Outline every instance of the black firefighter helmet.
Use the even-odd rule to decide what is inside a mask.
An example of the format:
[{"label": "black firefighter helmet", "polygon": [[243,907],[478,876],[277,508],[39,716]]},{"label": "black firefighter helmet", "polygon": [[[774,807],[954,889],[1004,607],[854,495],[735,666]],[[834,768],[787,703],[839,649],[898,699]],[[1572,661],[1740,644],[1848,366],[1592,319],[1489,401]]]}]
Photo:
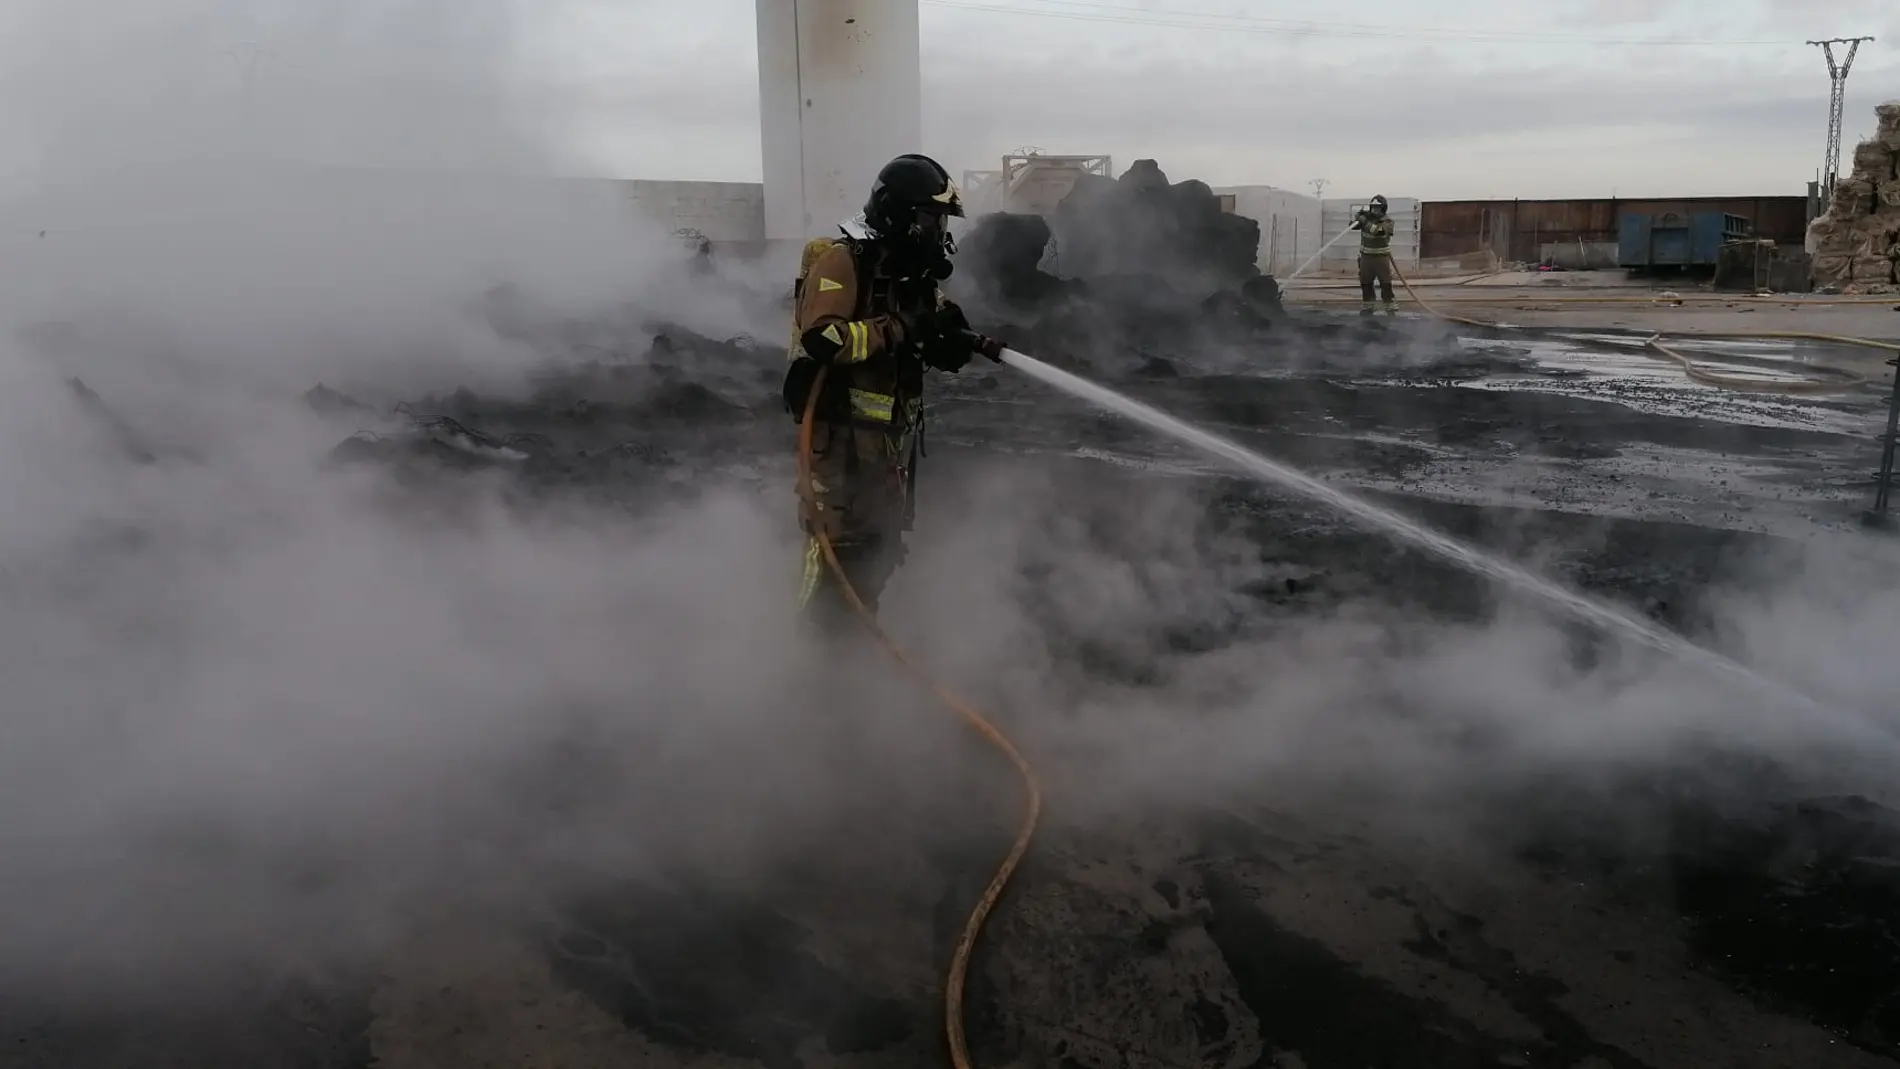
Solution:
[{"label": "black firefighter helmet", "polygon": [[965,215],[960,195],[948,172],[937,161],[917,153],[898,156],[879,171],[864,209],[864,222],[875,235],[927,260],[946,260],[955,248],[945,227],[945,218]]}]

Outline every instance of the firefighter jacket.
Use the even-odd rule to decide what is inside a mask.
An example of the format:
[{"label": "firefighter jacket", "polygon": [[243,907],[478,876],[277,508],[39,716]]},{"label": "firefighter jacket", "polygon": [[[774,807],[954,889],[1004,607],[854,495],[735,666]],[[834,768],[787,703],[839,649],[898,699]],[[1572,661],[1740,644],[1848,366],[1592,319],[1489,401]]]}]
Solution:
[{"label": "firefighter jacket", "polygon": [[808,266],[795,285],[795,301],[786,402],[801,416],[804,391],[796,384],[801,366],[815,373],[816,361],[830,365],[826,395],[818,401],[820,420],[879,425],[901,438],[916,428],[921,416],[922,360],[921,339],[907,337],[907,325],[949,307],[935,281],[895,280],[882,270],[875,244],[848,240],[809,243],[806,254]]},{"label": "firefighter jacket", "polygon": [[1357,227],[1360,231],[1360,255],[1390,255],[1390,243],[1396,227],[1388,216],[1375,216],[1362,211],[1356,219]]}]

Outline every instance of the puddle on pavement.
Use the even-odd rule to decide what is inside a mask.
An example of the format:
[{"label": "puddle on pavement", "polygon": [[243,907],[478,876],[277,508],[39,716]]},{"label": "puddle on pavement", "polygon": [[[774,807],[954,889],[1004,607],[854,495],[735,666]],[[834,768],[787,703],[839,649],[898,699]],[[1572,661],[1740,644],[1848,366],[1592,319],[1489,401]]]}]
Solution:
[{"label": "puddle on pavement", "polygon": [[[1858,388],[1817,396],[1753,394],[1688,380],[1678,364],[1640,351],[1640,340],[1630,335],[1579,333],[1512,342],[1511,349],[1539,366],[1538,372],[1493,374],[1460,381],[1459,386],[1475,389],[1561,393],[1610,401],[1642,413],[1856,436],[1871,433],[1868,415],[1880,407],[1873,396]],[[1806,380],[1813,366],[1826,363],[1824,348],[1791,341],[1673,339],[1668,343],[1709,370],[1766,384]],[[1496,340],[1459,337],[1456,344],[1471,352],[1497,348]],[[1627,354],[1599,346],[1627,347]]]}]

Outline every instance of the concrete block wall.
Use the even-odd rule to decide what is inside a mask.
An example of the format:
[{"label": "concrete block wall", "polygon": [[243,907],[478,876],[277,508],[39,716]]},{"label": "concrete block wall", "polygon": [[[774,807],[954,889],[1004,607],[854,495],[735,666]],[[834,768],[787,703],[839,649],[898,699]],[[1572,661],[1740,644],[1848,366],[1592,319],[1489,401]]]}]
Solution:
[{"label": "concrete block wall", "polygon": [[696,182],[624,180],[619,183],[631,203],[662,226],[672,230],[695,229],[714,242],[759,242],[765,239],[765,198],[763,185],[756,183]]}]

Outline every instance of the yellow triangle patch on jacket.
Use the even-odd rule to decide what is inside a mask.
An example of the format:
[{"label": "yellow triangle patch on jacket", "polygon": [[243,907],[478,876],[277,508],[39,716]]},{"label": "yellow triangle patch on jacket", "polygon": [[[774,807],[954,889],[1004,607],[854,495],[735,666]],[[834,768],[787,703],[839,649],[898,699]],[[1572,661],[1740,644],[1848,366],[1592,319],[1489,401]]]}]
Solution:
[{"label": "yellow triangle patch on jacket", "polygon": [[835,344],[842,345],[843,341],[836,324],[830,324],[821,333],[822,336]]},{"label": "yellow triangle patch on jacket", "polygon": [[830,292],[844,289],[842,284],[836,281],[820,277],[818,287],[819,292]]}]

